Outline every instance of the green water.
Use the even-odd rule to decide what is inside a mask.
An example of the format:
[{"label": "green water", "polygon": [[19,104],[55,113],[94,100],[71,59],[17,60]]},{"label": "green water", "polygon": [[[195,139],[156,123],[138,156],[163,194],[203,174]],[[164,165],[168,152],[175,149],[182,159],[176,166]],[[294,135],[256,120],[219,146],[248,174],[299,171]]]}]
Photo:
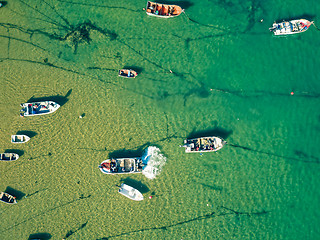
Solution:
[{"label": "green water", "polygon": [[[319,239],[319,170],[320,156],[319,143],[320,117],[319,110],[320,84],[318,71],[320,33],[313,25],[306,33],[285,37],[274,37],[268,30],[274,20],[291,19],[304,17],[319,23],[320,2],[314,0],[308,1],[200,1],[180,2],[188,14],[172,19],[160,19],[147,16],[142,9],[146,5],[146,1],[65,1],[61,0],[31,1],[12,0],[0,10],[0,81],[1,85],[0,100],[0,152],[13,150],[22,156],[15,162],[0,164],[0,191],[11,191],[20,196],[17,205],[0,204],[0,239],[26,239],[36,236],[57,239]],[[151,180],[142,175],[106,176],[97,169],[100,162],[110,157],[139,156],[147,146],[158,146],[168,160],[157,179]],[[224,137],[229,144],[217,153],[187,154],[179,147],[186,137],[209,134]],[[55,100],[63,105],[57,112],[44,116],[24,118],[19,117],[20,103],[42,98]],[[123,182],[129,183],[143,191],[145,201],[133,202],[117,193],[117,186]],[[33,138],[26,144],[14,145],[10,143],[10,135],[27,131]],[[136,79],[117,78],[117,70],[124,67],[136,68],[140,73]],[[81,30],[83,38],[76,42],[78,34]]]}]

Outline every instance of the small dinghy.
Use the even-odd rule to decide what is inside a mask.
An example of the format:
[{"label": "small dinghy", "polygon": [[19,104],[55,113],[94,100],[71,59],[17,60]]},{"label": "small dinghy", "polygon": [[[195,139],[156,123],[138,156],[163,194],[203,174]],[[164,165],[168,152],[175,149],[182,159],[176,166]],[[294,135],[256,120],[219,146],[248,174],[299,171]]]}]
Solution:
[{"label": "small dinghy", "polygon": [[185,147],[185,151],[186,153],[201,152],[214,152],[219,150],[227,143],[222,138],[211,136],[213,137],[203,137],[191,139],[188,139],[184,140],[184,145],[180,146],[181,147]]},{"label": "small dinghy", "polygon": [[26,135],[11,135],[11,143],[25,143],[30,140],[30,139],[31,138]]},{"label": "small dinghy", "polygon": [[0,195],[0,201],[4,202],[8,204],[16,204],[17,202],[15,198],[16,197],[14,197],[11,195],[7,193],[3,192],[1,192]]},{"label": "small dinghy", "polygon": [[180,6],[176,5],[172,5],[164,4],[148,1],[147,3],[146,12],[148,15],[163,18],[169,18],[179,16],[183,11],[183,10]]},{"label": "small dinghy", "polygon": [[44,102],[39,102],[25,103],[21,104],[22,109],[19,111],[21,111],[20,116],[33,116],[49,114],[55,112],[58,108],[59,110],[60,105],[52,101],[42,101]]},{"label": "small dinghy", "polygon": [[311,22],[305,19],[297,19],[299,20],[284,21],[280,23],[276,23],[276,21],[271,28],[268,29],[273,32],[275,36],[276,35],[286,35],[299,33],[307,31],[313,22]]},{"label": "small dinghy", "polygon": [[144,199],[142,194],[136,189],[130,186],[123,183],[122,182],[120,189],[119,188],[119,193],[123,195],[132,200],[136,201],[140,201]]},{"label": "small dinghy", "polygon": [[134,78],[138,75],[137,72],[131,69],[121,69],[120,71],[119,69],[119,73],[118,76],[128,78]]},{"label": "small dinghy", "polygon": [[19,155],[15,153],[0,153],[0,161],[14,161],[18,159],[19,157]]}]

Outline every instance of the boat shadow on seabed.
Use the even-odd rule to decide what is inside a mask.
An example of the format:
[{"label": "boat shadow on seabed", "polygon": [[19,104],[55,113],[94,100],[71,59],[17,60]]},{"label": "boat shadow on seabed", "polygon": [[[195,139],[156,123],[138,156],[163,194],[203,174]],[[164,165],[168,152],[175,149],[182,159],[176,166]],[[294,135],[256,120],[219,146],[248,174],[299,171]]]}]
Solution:
[{"label": "boat shadow on seabed", "polygon": [[26,194],[22,192],[12,188],[9,185],[4,192],[5,192],[15,197],[17,201],[18,200],[21,200]]},{"label": "boat shadow on seabed", "polygon": [[35,137],[38,133],[33,131],[19,131],[15,134],[18,135],[26,135],[31,138]]},{"label": "boat shadow on seabed", "polygon": [[214,128],[200,131],[196,131],[194,128],[192,131],[187,137],[189,139],[202,137],[217,136],[222,138],[225,140],[231,135],[233,131],[231,130],[226,130],[222,128],[218,127],[216,127]]},{"label": "boat shadow on seabed", "polygon": [[48,240],[52,238],[51,234],[47,233],[34,233],[36,234],[31,234],[28,239],[29,240],[37,240],[35,239],[40,240]]},{"label": "boat shadow on seabed", "polygon": [[147,186],[140,181],[138,181],[129,177],[128,177],[124,179],[122,177],[121,182],[123,182],[125,184],[130,186],[136,189],[143,194],[149,192],[150,190]]},{"label": "boat shadow on seabed", "polygon": [[72,93],[72,89],[70,89],[65,96],[57,95],[45,97],[42,97],[36,98],[33,96],[27,101],[28,103],[35,102],[52,101],[53,101],[59,104],[61,107],[68,102],[69,99],[68,98],[71,94]]},{"label": "boat shadow on seabed", "polygon": [[7,149],[6,148],[5,153],[15,153],[19,155],[20,158],[24,153],[24,151],[23,150],[15,149]]},{"label": "boat shadow on seabed", "polygon": [[7,1],[0,1],[0,8],[6,6],[7,5]]}]

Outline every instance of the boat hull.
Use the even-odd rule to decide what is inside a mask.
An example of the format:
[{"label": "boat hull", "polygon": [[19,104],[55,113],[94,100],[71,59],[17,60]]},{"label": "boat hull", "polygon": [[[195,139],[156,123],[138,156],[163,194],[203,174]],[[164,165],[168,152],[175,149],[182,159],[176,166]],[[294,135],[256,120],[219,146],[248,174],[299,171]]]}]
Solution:
[{"label": "boat hull", "polygon": [[12,135],[11,138],[11,143],[17,144],[21,143],[25,143],[29,141],[30,139],[31,138],[26,135]]},{"label": "boat hull", "polygon": [[59,104],[52,101],[44,101],[42,102],[37,102],[25,103],[21,104],[22,109],[21,110],[22,113],[20,115],[25,117],[30,116],[36,116],[50,114],[54,112],[60,108],[60,106]]},{"label": "boat hull", "polygon": [[99,166],[100,171],[105,174],[127,174],[138,173],[142,173],[142,171],[145,166],[142,162],[141,158],[136,157],[138,158],[124,158],[108,159],[103,161]]},{"label": "boat hull", "polygon": [[3,192],[1,192],[0,195],[0,201],[8,204],[16,204],[17,202],[15,198],[16,197],[14,197],[11,195],[7,193]]},{"label": "boat hull", "polygon": [[185,147],[185,152],[188,153],[198,153],[211,152],[215,152],[221,149],[226,143],[223,139],[218,137],[213,136],[211,137],[203,137],[191,139],[186,139],[181,147]]},{"label": "boat hull", "polygon": [[172,5],[164,4],[148,1],[147,4],[146,11],[147,15],[162,18],[170,18],[179,16],[183,11],[183,10],[180,6],[176,5]]},{"label": "boat hull", "polygon": [[299,20],[284,21],[280,23],[274,23],[272,27],[268,29],[274,33],[274,35],[290,35],[304,32],[308,30],[312,23],[312,22],[309,21],[305,19],[297,19]]},{"label": "boat hull", "polygon": [[118,75],[119,77],[130,78],[134,78],[138,75],[137,72],[131,69],[122,69],[120,70],[119,71]]},{"label": "boat hull", "polygon": [[15,153],[0,153],[0,161],[14,161],[18,159],[19,157],[19,155]]},{"label": "boat hull", "polygon": [[135,201],[142,201],[144,198],[142,194],[136,189],[130,186],[123,183],[122,183],[120,188],[119,188],[118,192],[128,198]]}]

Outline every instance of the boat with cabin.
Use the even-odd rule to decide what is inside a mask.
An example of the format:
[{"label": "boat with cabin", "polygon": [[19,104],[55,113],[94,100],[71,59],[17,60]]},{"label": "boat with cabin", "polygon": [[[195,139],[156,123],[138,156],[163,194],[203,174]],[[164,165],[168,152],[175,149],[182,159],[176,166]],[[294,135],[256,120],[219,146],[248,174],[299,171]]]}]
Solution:
[{"label": "boat with cabin", "polygon": [[147,165],[143,163],[141,158],[135,157],[137,158],[115,158],[104,160],[99,166],[100,171],[105,174],[121,174],[138,173],[142,173],[142,171],[145,167]]},{"label": "boat with cabin", "polygon": [[119,70],[118,76],[128,78],[135,78],[138,74],[137,72],[131,69],[123,69]]},{"label": "boat with cabin", "polygon": [[30,140],[30,139],[31,138],[26,135],[11,135],[11,143],[25,143]]},{"label": "boat with cabin", "polygon": [[59,104],[52,101],[44,101],[40,102],[36,102],[26,103],[21,104],[22,109],[19,111],[21,111],[20,116],[33,116],[49,114],[55,112],[60,106]]},{"label": "boat with cabin", "polygon": [[147,3],[146,12],[148,15],[163,18],[169,18],[178,16],[184,11],[180,6],[176,5],[163,4],[149,1]]},{"label": "boat with cabin", "polygon": [[214,152],[219,150],[227,143],[223,139],[219,137],[212,136],[210,137],[204,137],[189,139],[184,140],[184,145],[180,146],[181,147],[185,147],[185,152],[188,153],[192,153],[197,152],[195,153],[208,152]]},{"label": "boat with cabin", "polygon": [[305,19],[299,19],[297,20],[285,21],[278,23],[275,22],[271,28],[268,29],[273,32],[275,36],[276,35],[286,35],[300,33],[307,31],[313,22],[311,22]]},{"label": "boat with cabin", "polygon": [[8,204],[16,204],[17,202],[14,196],[13,196],[9,194],[4,192],[0,192],[0,201],[4,202]]},{"label": "boat with cabin", "polygon": [[144,198],[141,192],[134,188],[126,184],[122,183],[121,186],[118,191],[121,194],[132,200],[137,201],[142,201]]},{"label": "boat with cabin", "polygon": [[15,153],[0,153],[0,161],[14,161],[18,159],[19,157],[19,155]]}]

